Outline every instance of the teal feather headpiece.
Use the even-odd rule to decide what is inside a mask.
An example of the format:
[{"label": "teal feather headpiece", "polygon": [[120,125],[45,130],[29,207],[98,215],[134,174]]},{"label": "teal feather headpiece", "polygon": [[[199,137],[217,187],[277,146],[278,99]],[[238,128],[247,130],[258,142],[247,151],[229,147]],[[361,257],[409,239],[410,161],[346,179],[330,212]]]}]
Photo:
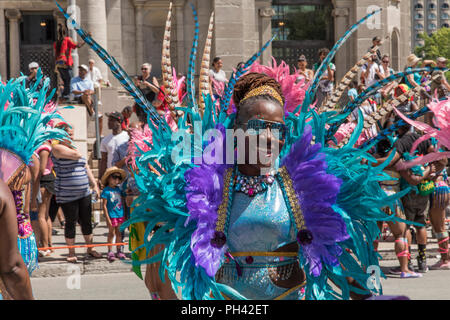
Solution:
[{"label": "teal feather headpiece", "polygon": [[[12,79],[6,84],[0,83],[0,157],[1,161],[0,168],[0,178],[8,183],[21,171],[19,170],[29,163],[33,154],[37,148],[45,142],[52,139],[61,140],[66,138],[67,134],[64,130],[52,128],[49,125],[50,121],[58,119],[63,120],[55,108],[51,111],[44,109],[49,103],[55,91],[54,90],[47,96],[50,80],[46,79],[41,90],[37,91],[37,85],[27,89],[25,83],[26,77],[23,76],[16,79]],[[37,76],[37,84],[42,78],[42,74],[39,69]]]}]

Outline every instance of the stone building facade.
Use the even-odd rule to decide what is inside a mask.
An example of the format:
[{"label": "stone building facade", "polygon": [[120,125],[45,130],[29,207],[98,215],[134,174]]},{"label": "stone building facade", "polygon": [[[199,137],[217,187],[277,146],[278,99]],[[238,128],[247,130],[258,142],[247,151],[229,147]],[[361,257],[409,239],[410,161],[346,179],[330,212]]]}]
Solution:
[{"label": "stone building facade", "polygon": [[[212,56],[222,56],[225,71],[229,74],[234,66],[239,62],[247,59],[272,37],[272,18],[275,13],[273,7],[275,2],[279,5],[313,5],[320,3],[332,6],[332,15],[328,18],[334,22],[334,41],[344,34],[349,27],[377,6],[383,8],[382,14],[369,24],[363,25],[338,52],[335,61],[338,79],[368,50],[373,36],[388,37],[380,51],[391,55],[393,67],[398,70],[404,67],[406,57],[411,51],[411,0],[405,0],[221,0],[173,0],[172,51],[172,63],[179,73],[187,72],[188,61],[194,33],[194,21],[189,2],[197,8],[200,23],[199,60],[201,56],[211,11],[215,11],[215,21]],[[130,75],[135,75],[143,62],[153,63],[153,73],[158,76],[161,70],[160,61],[163,34],[169,0],[58,0],[64,8],[74,1],[81,11],[81,26],[93,34],[94,38],[111,53]],[[38,55],[51,55],[54,38],[48,30],[50,25],[55,29],[58,23],[64,23],[64,19],[57,9],[54,0],[0,0],[0,73],[3,78],[17,76],[25,67],[29,61]],[[40,27],[47,28],[47,33],[43,32],[45,43],[26,43],[26,31],[35,29],[27,27],[26,23],[37,20],[32,15],[45,16],[47,20],[40,22]],[[80,63],[86,63],[91,58],[95,59],[103,74],[108,74],[107,68],[89,48],[84,47],[78,50]],[[270,47],[261,57],[263,63],[269,62],[273,52]],[[108,78],[114,83],[113,75],[109,74]]]}]

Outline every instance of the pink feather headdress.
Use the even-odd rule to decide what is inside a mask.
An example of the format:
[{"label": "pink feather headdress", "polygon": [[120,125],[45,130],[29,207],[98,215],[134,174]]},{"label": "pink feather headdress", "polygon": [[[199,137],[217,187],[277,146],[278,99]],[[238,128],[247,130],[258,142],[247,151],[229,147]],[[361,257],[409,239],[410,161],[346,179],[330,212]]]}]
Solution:
[{"label": "pink feather headdress", "polygon": [[297,82],[299,75],[298,69],[291,74],[289,65],[287,65],[283,60],[278,66],[275,58],[272,57],[272,63],[267,66],[262,65],[257,61],[251,66],[249,72],[254,72],[266,74],[268,76],[273,78],[280,83],[285,100],[285,111],[293,112],[297,106],[301,104],[305,98],[305,94],[309,84],[305,79],[301,79]]}]

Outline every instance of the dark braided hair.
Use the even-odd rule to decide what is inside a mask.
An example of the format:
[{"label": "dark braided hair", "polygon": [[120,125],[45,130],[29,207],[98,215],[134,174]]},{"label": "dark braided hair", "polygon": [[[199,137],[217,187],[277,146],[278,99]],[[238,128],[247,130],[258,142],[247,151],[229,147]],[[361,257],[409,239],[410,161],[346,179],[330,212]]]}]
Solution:
[{"label": "dark braided hair", "polygon": [[252,97],[246,100],[241,103],[241,101],[246,95],[250,91],[259,87],[267,85],[275,89],[280,96],[284,104],[285,99],[282,91],[281,86],[276,80],[264,74],[260,73],[248,73],[238,80],[234,88],[233,96],[233,100],[236,106],[237,111],[238,115],[240,111],[247,108],[251,105],[253,105],[255,101],[262,99],[270,101],[275,103],[278,105],[280,104],[278,100],[273,97],[269,95],[263,95]]}]

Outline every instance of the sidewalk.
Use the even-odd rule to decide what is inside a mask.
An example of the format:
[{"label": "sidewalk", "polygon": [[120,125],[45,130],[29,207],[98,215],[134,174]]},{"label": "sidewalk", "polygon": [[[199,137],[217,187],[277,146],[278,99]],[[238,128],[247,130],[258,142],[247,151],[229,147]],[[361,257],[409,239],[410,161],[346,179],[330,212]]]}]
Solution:
[{"label": "sidewalk", "polygon": [[[66,262],[68,254],[68,249],[61,249],[55,250],[49,257],[39,257],[39,268],[33,272],[32,278],[49,277],[55,277],[66,276],[73,273],[73,266],[79,266],[81,274],[100,274],[126,272],[131,273],[131,265],[123,261],[117,260],[113,262],[109,262],[106,257],[108,250],[108,246],[95,247],[96,251],[102,254],[102,258],[96,259],[86,254],[87,248],[75,248],[78,261],[76,264]],[[101,221],[99,225],[93,230],[94,235],[93,244],[103,244],[107,243],[108,229],[105,222]],[[52,235],[53,247],[57,247],[66,246],[63,229],[59,227],[59,224],[55,223],[54,229],[58,231],[58,235]],[[76,238],[75,245],[84,245],[85,243],[79,226],[77,224],[76,233]],[[127,244],[123,249],[127,257],[126,261],[130,262],[130,252]],[[122,242],[128,242],[128,229],[125,232],[125,238]],[[117,252],[114,246],[112,251]]]}]

